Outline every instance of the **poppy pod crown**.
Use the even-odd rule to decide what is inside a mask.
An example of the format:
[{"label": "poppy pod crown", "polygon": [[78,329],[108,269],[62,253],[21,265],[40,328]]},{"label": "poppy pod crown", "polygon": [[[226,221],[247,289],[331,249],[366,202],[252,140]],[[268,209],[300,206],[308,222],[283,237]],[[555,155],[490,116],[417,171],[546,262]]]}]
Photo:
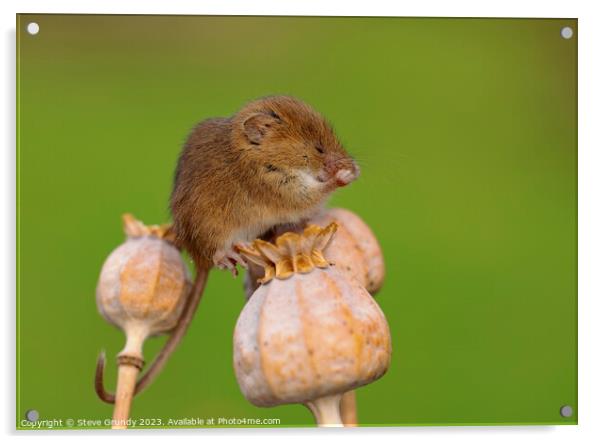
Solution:
[{"label": "poppy pod crown", "polygon": [[323,255],[323,251],[331,241],[337,228],[337,223],[331,223],[325,229],[315,225],[309,225],[301,234],[288,232],[277,238],[274,244],[258,239],[253,242],[250,247],[240,246],[238,248],[242,255],[250,261],[264,268],[265,273],[264,277],[258,280],[262,285],[274,279],[287,279],[295,273],[308,273],[316,268],[326,268],[330,265]]}]

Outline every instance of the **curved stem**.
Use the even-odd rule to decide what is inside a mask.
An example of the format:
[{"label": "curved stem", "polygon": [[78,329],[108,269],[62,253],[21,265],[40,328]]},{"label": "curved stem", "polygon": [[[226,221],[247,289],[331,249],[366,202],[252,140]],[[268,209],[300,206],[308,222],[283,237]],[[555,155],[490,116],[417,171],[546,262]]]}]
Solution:
[{"label": "curved stem", "polygon": [[357,413],[356,394],[354,389],[343,394],[341,400],[341,405],[340,403],[342,421],[346,427],[357,427]]},{"label": "curved stem", "polygon": [[305,405],[310,409],[314,416],[319,427],[343,427],[343,425],[340,414],[341,394],[336,394],[334,395],[326,396],[306,403]]}]

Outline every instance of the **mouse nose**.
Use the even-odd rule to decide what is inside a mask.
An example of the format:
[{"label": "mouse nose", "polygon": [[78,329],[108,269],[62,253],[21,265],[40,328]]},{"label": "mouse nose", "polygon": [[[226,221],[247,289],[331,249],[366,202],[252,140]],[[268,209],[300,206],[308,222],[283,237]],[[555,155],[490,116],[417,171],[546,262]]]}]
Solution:
[{"label": "mouse nose", "polygon": [[337,169],[335,173],[335,178],[338,186],[345,186],[357,179],[360,173],[360,169],[356,162],[352,159],[346,159],[346,162]]}]

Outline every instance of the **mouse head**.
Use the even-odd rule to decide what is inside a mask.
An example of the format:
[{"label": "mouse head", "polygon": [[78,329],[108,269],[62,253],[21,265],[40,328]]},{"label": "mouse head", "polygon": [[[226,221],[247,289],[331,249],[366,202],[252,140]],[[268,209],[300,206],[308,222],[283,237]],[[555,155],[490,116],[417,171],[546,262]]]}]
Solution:
[{"label": "mouse head", "polygon": [[260,171],[265,172],[265,181],[272,182],[282,189],[288,187],[305,193],[328,194],[338,187],[345,186],[357,178],[359,174],[359,168],[353,159],[341,145],[327,121],[311,107],[297,99],[287,96],[272,96],[249,103],[233,117],[235,141],[245,152],[246,157],[255,162]]}]

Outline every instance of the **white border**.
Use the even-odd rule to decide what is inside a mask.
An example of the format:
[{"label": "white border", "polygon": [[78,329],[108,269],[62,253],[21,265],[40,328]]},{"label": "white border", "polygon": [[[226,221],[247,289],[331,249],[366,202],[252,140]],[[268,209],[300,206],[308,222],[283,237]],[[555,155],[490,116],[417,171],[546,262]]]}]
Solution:
[{"label": "white border", "polygon": [[[111,439],[142,439],[150,441],[164,441],[171,436],[205,442],[219,437],[254,442],[299,442],[343,439],[353,442],[363,442],[372,435],[379,440],[394,442],[495,443],[543,442],[547,444],[602,442],[602,367],[601,363],[602,295],[600,253],[602,249],[602,165],[600,151],[602,147],[600,129],[602,125],[600,84],[602,77],[600,57],[602,28],[595,1],[523,1],[509,0],[496,2],[455,0],[451,1],[398,2],[382,0],[359,1],[309,0],[282,1],[274,0],[223,0],[219,1],[147,0],[143,2],[118,0],[90,1],[65,0],[5,2],[0,2],[2,27],[4,67],[1,71],[3,94],[7,99],[0,110],[2,116],[0,133],[4,138],[1,204],[4,214],[0,221],[4,254],[0,258],[0,282],[5,284],[2,334],[6,352],[0,368],[4,399],[0,406],[3,432],[12,440],[18,435],[26,439],[36,438],[59,442],[69,438],[103,441],[111,434]],[[547,17],[579,18],[579,325],[579,426],[533,427],[440,427],[345,430],[341,431],[304,429],[163,431],[126,433],[97,432],[44,432],[35,434],[14,432],[14,322],[15,268],[14,264],[15,170],[15,43],[14,34],[16,12],[79,13],[193,14],[284,15],[456,16]]]}]

